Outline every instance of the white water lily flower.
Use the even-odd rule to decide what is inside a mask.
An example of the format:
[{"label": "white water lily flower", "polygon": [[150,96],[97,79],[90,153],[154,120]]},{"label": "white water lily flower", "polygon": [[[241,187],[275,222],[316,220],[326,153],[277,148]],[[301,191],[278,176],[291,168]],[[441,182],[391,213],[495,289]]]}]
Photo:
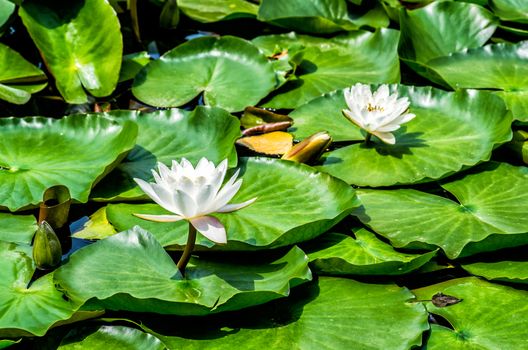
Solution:
[{"label": "white water lily flower", "polygon": [[189,221],[197,231],[212,241],[218,243],[227,243],[226,230],[218,219],[207,214],[231,212],[247,206],[254,202],[256,198],[237,204],[228,204],[242,186],[242,179],[237,180],[239,170],[222,186],[227,170],[227,159],[223,161],[215,168],[214,163],[205,158],[200,159],[195,169],[187,159],[183,158],[180,163],[173,160],[171,169],[162,163],[158,163],[159,174],[153,168],[152,172],[156,183],[150,183],[138,178],[134,179],[143,191],[158,204],[176,215],[161,215],[133,214],[136,216],[146,220],[161,222],[173,222],[183,220]]},{"label": "white water lily flower", "polygon": [[398,98],[398,93],[390,94],[388,85],[381,85],[376,92],[372,93],[369,85],[358,83],[344,91],[345,100],[349,109],[343,110],[344,116],[352,122],[369,133],[378,137],[379,139],[388,144],[395,144],[395,138],[392,132],[400,128],[401,124],[405,123],[413,119],[415,115],[411,113],[406,113],[410,104],[407,97]]}]

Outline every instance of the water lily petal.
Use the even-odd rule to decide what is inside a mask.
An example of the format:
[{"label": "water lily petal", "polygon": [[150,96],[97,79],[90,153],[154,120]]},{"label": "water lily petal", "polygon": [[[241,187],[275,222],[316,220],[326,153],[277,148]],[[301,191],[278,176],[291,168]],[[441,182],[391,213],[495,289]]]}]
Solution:
[{"label": "water lily petal", "polygon": [[227,243],[227,238],[225,228],[221,222],[217,218],[209,216],[203,216],[199,217],[196,217],[189,220],[192,225],[204,236],[212,241],[216,243],[222,244]]},{"label": "water lily petal", "polygon": [[152,187],[152,184],[149,183],[143,180],[138,178],[134,178],[133,180],[138,184],[142,191],[146,193],[149,197],[159,204],[160,200],[159,196],[156,193]]},{"label": "water lily petal", "polygon": [[215,200],[214,204],[214,208],[209,208],[213,211],[217,211],[220,207],[221,208],[229,202],[235,195],[239,190],[242,184],[242,179],[237,180],[234,184],[231,183],[238,173],[238,170],[233,176],[223,187],[219,192]]},{"label": "water lily petal", "polygon": [[158,215],[142,214],[134,213],[133,215],[139,218],[150,221],[161,222],[175,222],[185,219],[181,216],[177,215]]},{"label": "water lily petal", "polygon": [[372,132],[372,134],[376,136],[382,141],[385,143],[390,144],[395,144],[395,137],[392,133],[386,132]]},{"label": "water lily petal", "polygon": [[233,204],[227,204],[222,207],[215,212],[224,213],[235,211],[243,208],[250,205],[251,204],[256,201],[257,197],[248,200],[241,203]]},{"label": "water lily petal", "polygon": [[175,190],[172,194],[172,196],[177,213],[181,215],[186,218],[195,217],[198,213],[198,209],[197,204],[194,199],[194,198],[185,192],[180,190]]}]

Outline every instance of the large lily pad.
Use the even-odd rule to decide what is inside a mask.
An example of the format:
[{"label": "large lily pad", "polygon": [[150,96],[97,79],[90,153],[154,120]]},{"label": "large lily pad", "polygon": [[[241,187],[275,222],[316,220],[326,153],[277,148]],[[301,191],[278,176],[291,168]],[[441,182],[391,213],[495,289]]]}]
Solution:
[{"label": "large lily pad", "polygon": [[292,248],[287,254],[276,260],[269,260],[257,263],[225,258],[211,259],[192,259],[186,269],[185,278],[181,275],[173,260],[150,233],[136,227],[86,247],[73,254],[68,262],[55,272],[55,280],[70,295],[85,301],[94,297],[102,300],[100,304],[112,309],[187,315],[234,310],[266,302],[279,297],[288,295],[290,287],[311,279],[311,274],[308,268],[306,255],[297,247]]},{"label": "large lily pad", "polygon": [[178,0],[178,7],[189,17],[200,22],[214,22],[222,20],[227,20],[246,17],[256,17],[258,9],[258,5],[244,0],[232,0],[228,1],[222,0],[202,0],[198,2],[193,0]]},{"label": "large lily pad", "polygon": [[400,32],[390,29],[381,29],[374,32],[362,31],[357,31],[329,39],[318,38],[292,33],[257,37],[252,41],[269,56],[277,50],[292,50],[303,45],[302,58],[292,76],[288,76],[288,81],[282,86],[263,105],[267,107],[278,108],[294,108],[323,94],[331,91],[349,86],[356,82],[371,83],[394,83],[399,82],[400,77],[397,47]]},{"label": "large lily pad", "polygon": [[283,27],[303,32],[314,33],[332,33],[344,30],[354,30],[358,29],[362,26],[368,26],[376,28],[389,26],[389,20],[383,9],[380,5],[361,8],[356,7],[354,12],[349,12],[347,8],[347,2],[344,0],[291,0],[287,1],[277,0],[262,0],[258,14],[258,20],[265,21]]},{"label": "large lily pad", "polygon": [[44,335],[51,326],[60,321],[69,319],[80,306],[79,301],[65,298],[63,293],[56,289],[54,285],[52,275],[48,274],[35,281],[29,286],[28,285],[35,270],[31,258],[13,243],[0,242],[0,337],[13,337],[31,334],[39,336]]},{"label": "large lily pad", "polygon": [[6,25],[14,12],[16,7],[14,3],[8,0],[0,0],[0,37]]},{"label": "large lily pad", "polygon": [[[526,233],[528,229],[528,218],[525,211],[528,206],[528,167],[516,167],[502,163],[488,163],[478,167],[472,172],[453,181],[442,183],[442,187],[456,197],[457,201],[411,189],[385,190],[374,190],[362,189],[357,192],[364,207],[357,212],[361,221],[378,233],[388,238],[397,247],[406,246],[414,242],[421,242],[441,247],[449,258],[457,258],[467,244],[474,241],[471,253],[489,249],[493,250],[512,244],[518,245],[527,244],[526,235],[521,235],[525,239],[519,242],[513,236]],[[484,239],[495,234],[493,246],[487,245]],[[481,241],[483,242],[482,250],[478,248]]]},{"label": "large lily pad", "polygon": [[94,96],[99,97],[106,96],[112,93],[117,83],[120,70],[123,45],[119,22],[117,16],[112,7],[106,0],[80,0],[45,2],[34,0],[26,0],[21,7],[19,13],[30,35],[42,54],[48,68],[55,78],[58,89],[66,101],[70,103],[85,103],[88,99],[85,89]]},{"label": "large lily pad", "polygon": [[59,119],[48,119],[40,117],[16,118],[4,118],[0,120],[0,207],[6,207],[13,211],[39,203],[45,190],[56,185],[63,185],[69,188],[72,199],[86,203],[91,187],[118,163],[134,145],[137,133],[137,126],[129,121],[121,124],[96,116],[72,116]]},{"label": "large lily pad", "polygon": [[427,350],[454,349],[480,349],[484,350],[507,349],[519,349],[526,348],[528,336],[528,320],[525,316],[528,311],[528,292],[501,285],[494,284],[473,277],[452,280],[413,291],[419,300],[431,300],[435,294],[440,293],[457,298],[461,302],[445,307],[437,307],[431,302],[424,303],[430,313],[441,316],[447,320],[453,329],[434,324],[427,344]]},{"label": "large lily pad", "polygon": [[490,6],[493,10],[495,14],[503,20],[524,23],[528,23],[528,3],[523,0],[490,0]]},{"label": "large lily pad", "polygon": [[481,262],[461,265],[463,268],[470,273],[477,276],[481,276],[489,280],[503,281],[517,283],[528,283],[528,262],[522,261],[501,261],[490,263]]},{"label": "large lily pad", "polygon": [[[378,140],[368,146],[363,142],[340,148],[324,154],[319,169],[344,180],[349,183],[361,186],[388,186],[398,184],[408,184],[441,178],[490,158],[491,152],[496,146],[511,139],[511,118],[507,113],[504,103],[498,98],[486,92],[460,90],[452,93],[428,87],[393,86],[389,90],[409,98],[410,104],[409,110],[417,116],[395,132],[396,145],[388,145]],[[303,136],[315,129],[327,131],[338,140],[358,140],[359,130],[341,115],[345,100],[341,91],[324,96],[309,103],[292,113],[297,128],[294,133]],[[351,129],[349,137],[345,134]]]},{"label": "large lily pad", "polygon": [[430,60],[469,48],[481,47],[493,34],[498,24],[498,20],[491,12],[480,6],[466,2],[448,1],[435,1],[428,5],[414,10],[401,10],[399,19],[402,33],[402,38],[399,51],[403,61],[418,73],[437,83],[443,84],[442,79],[429,66]]},{"label": "large lily pad", "polygon": [[0,241],[30,244],[37,228],[36,218],[32,215],[16,215],[5,213],[0,213]]},{"label": "large lily pad", "polygon": [[467,50],[432,60],[428,64],[450,87],[457,88],[473,88],[501,90],[500,94],[504,99],[516,118],[520,120],[528,120],[528,105],[526,101],[528,94],[528,40],[516,44],[504,43],[492,44],[479,48]]},{"label": "large lily pad", "polygon": [[192,40],[181,45],[166,53],[160,59],[149,63],[137,77],[134,82],[133,93],[140,100],[145,103],[161,107],[176,107],[185,104],[203,93],[203,101],[208,105],[221,107],[229,111],[242,111],[246,106],[255,105],[275,87],[277,81],[272,66],[254,45],[240,38],[226,36],[221,38],[211,37],[204,37]]},{"label": "large lily pad", "polygon": [[353,229],[355,238],[337,233],[329,233],[321,236],[303,247],[309,257],[311,264],[316,271],[322,274],[329,275],[401,275],[417,269],[433,258],[436,252],[431,252],[424,254],[407,254],[396,251],[388,244],[381,241],[371,232],[365,229]]},{"label": "large lily pad", "polygon": [[9,102],[17,104],[23,104],[29,101],[32,93],[42,90],[46,85],[46,76],[42,71],[24,59],[19,53],[0,43],[0,98]]},{"label": "large lily pad", "polygon": [[230,159],[230,165],[236,165],[235,141],[240,135],[240,122],[223,109],[212,107],[198,106],[193,112],[175,109],[146,113],[130,111],[119,111],[103,114],[107,117],[119,121],[132,120],[138,125],[138,137],[135,146],[127,156],[94,190],[91,196],[97,200],[135,199],[148,198],[138,187],[132,178],[138,178],[154,182],[151,171],[159,161],[170,166],[172,160],[180,160],[183,156],[194,163],[204,156],[217,164],[226,159]]},{"label": "large lily pad", "polygon": [[157,326],[147,323],[157,337],[171,349],[230,349],[242,347],[249,349],[267,348],[281,350],[299,349],[304,350],[313,349],[323,350],[346,349],[381,349],[406,350],[421,344],[422,332],[428,329],[427,314],[421,304],[408,302],[413,296],[407,289],[391,284],[384,285],[366,284],[347,279],[321,277],[318,281],[307,286],[296,288],[288,299],[277,301],[263,307],[253,308],[250,312],[233,314],[230,318],[212,319],[186,320],[174,327]]},{"label": "large lily pad", "polygon": [[[247,158],[242,160],[240,165],[243,182],[242,187],[231,202],[237,203],[257,197],[254,203],[238,211],[222,214],[213,214],[226,226],[228,243],[224,246],[215,246],[217,249],[242,250],[289,245],[311,239],[326,231],[359,205],[354,190],[343,182],[305,165],[279,160],[264,158]],[[134,213],[163,214],[167,212],[156,204],[119,204],[107,206],[107,219],[120,231],[129,229],[135,225],[139,225],[155,235],[159,242],[164,246],[173,244],[184,245],[187,237],[187,226],[185,222],[163,223],[146,221],[133,216]],[[196,244],[209,247],[213,244],[200,235]]]}]

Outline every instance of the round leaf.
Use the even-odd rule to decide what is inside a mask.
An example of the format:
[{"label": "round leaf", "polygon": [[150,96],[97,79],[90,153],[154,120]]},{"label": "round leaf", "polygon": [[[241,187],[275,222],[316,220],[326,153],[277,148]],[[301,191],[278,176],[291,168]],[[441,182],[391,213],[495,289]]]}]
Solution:
[{"label": "round leaf", "polygon": [[493,263],[475,263],[463,265],[462,266],[465,270],[474,275],[483,277],[489,280],[493,280],[518,283],[528,283],[528,262],[522,261],[500,261]]},{"label": "round leaf", "polygon": [[[463,90],[451,93],[428,87],[394,86],[390,86],[391,93],[397,92],[399,96],[409,97],[410,105],[409,110],[417,116],[395,132],[396,145],[388,145],[376,139],[368,146],[363,142],[340,148],[324,154],[319,169],[357,186],[388,186],[398,184],[408,184],[442,178],[469,166],[490,158],[491,152],[496,146],[511,139],[511,120],[502,101],[489,93]],[[346,139],[344,128],[350,129],[350,123],[342,114],[344,98],[341,92],[324,96],[311,102],[292,114],[294,121],[301,120],[296,133],[306,134],[300,127],[311,124],[307,131],[316,128],[328,131],[333,137],[336,132],[338,141]],[[358,131],[351,133],[349,140],[357,140]],[[326,98],[330,101],[320,101]]]},{"label": "round leaf", "polygon": [[[214,248],[232,250],[242,250],[290,245],[314,238],[327,230],[358,206],[354,190],[343,182],[323,173],[318,173],[312,167],[287,161],[264,158],[247,158],[241,160],[240,172],[243,185],[231,202],[240,203],[255,197],[256,201],[247,207],[230,213],[214,214],[226,227],[228,244]],[[107,206],[107,219],[120,231],[129,229],[135,225],[139,225],[155,235],[159,242],[165,246],[173,244],[184,245],[187,237],[187,226],[185,222],[167,223],[150,222],[135,217],[133,213],[158,214],[167,214],[158,204],[118,204]],[[211,242],[199,235],[197,244],[204,246],[212,246]]]},{"label": "round leaf", "polygon": [[[42,71],[24,59],[19,53],[0,43],[0,98],[14,104],[23,104],[29,101],[32,93],[42,90],[46,85],[45,81],[46,77]],[[2,9],[0,4],[0,11]]]},{"label": "round leaf", "polygon": [[502,20],[518,22],[524,23],[528,23],[528,3],[523,0],[491,0],[490,5],[496,15],[500,17]]},{"label": "round leaf", "polygon": [[332,33],[344,30],[355,30],[364,25],[374,27],[387,27],[389,23],[389,19],[380,5],[358,10],[349,13],[346,0],[291,0],[287,1],[275,0],[262,0],[258,14],[258,19],[267,22],[283,27],[304,32],[315,33]]},{"label": "round leaf", "polygon": [[526,347],[526,339],[528,339],[528,319],[524,316],[528,311],[528,292],[501,285],[497,285],[474,278],[462,278],[448,281],[419,289],[413,291],[419,300],[431,300],[435,294],[440,293],[461,299],[459,303],[445,307],[436,307],[430,302],[424,303],[430,313],[444,317],[454,329],[433,325],[431,335],[427,343],[427,350],[454,349],[480,349],[484,350],[501,349],[521,349]]},{"label": "round leaf", "polygon": [[80,306],[79,302],[68,298],[55,288],[53,281],[52,274],[47,274],[35,281],[29,286],[28,285],[35,270],[31,258],[17,248],[15,244],[0,242],[0,337],[15,337],[29,333],[39,336],[44,335],[50,327],[59,321],[69,319]]},{"label": "round leaf", "polygon": [[147,323],[148,327],[156,331],[155,335],[170,348],[176,349],[183,348],[191,350],[206,349],[232,349],[242,346],[248,349],[258,349],[267,348],[280,350],[301,349],[333,350],[338,349],[377,349],[406,350],[421,344],[422,332],[428,329],[427,314],[421,304],[408,302],[413,296],[408,290],[392,284],[384,285],[367,284],[346,279],[321,277],[317,282],[304,287],[297,288],[288,299],[280,300],[259,308],[253,308],[250,312],[233,314],[231,318],[188,320],[178,328],[172,327],[169,332],[160,330]]},{"label": "round leaf", "polygon": [[88,101],[86,90],[96,97],[106,96],[112,93],[117,83],[120,70],[123,46],[119,22],[117,16],[112,7],[106,0],[76,0],[68,1],[67,6],[62,2],[43,2],[35,0],[26,0],[21,7],[19,13],[31,37],[39,49],[50,72],[54,75],[58,90],[68,103],[84,103]]},{"label": "round leaf", "polygon": [[198,2],[193,0],[178,0],[178,7],[189,17],[197,21],[205,23],[244,17],[256,17],[258,6],[250,2],[242,0],[231,0],[227,2],[224,0],[202,0]]},{"label": "round leaf", "polygon": [[[358,190],[358,195],[363,205],[362,210],[357,212],[361,221],[378,233],[388,238],[397,248],[416,242],[421,242],[440,246],[449,258],[457,258],[469,242],[480,242],[472,244],[471,253],[487,250],[494,250],[511,244],[509,236],[527,233],[528,219],[525,214],[528,206],[528,168],[496,163],[489,163],[478,167],[472,172],[456,180],[442,183],[442,187],[454,195],[458,202],[431,194],[410,189],[386,190]],[[492,245],[488,245],[484,239],[493,234],[497,235]],[[526,235],[520,235],[525,238],[519,242],[513,241],[515,245],[527,244]]]},{"label": "round leaf", "polygon": [[0,213],[0,221],[3,225],[0,225],[0,241],[20,243],[31,244],[32,239],[37,229],[37,225],[35,217],[32,215],[16,215],[5,213]]},{"label": "round leaf", "polygon": [[40,117],[16,118],[6,118],[0,119],[0,183],[0,207],[6,207],[13,211],[40,203],[44,190],[59,184],[68,187],[72,198],[81,202],[86,202],[91,188],[97,181],[115,166],[134,145],[137,133],[137,127],[132,121],[121,124],[96,116],[72,116],[59,119],[48,119]]},{"label": "round leaf", "polygon": [[241,265],[240,259],[191,259],[183,278],[172,259],[150,233],[137,227],[83,248],[72,255],[68,263],[55,271],[55,281],[71,295],[85,301],[94,297],[102,300],[101,304],[110,309],[161,313],[166,314],[191,315],[239,309],[258,304],[289,294],[289,288],[311,279],[311,274],[308,268],[306,255],[298,248],[294,247],[285,255],[275,261],[269,260],[259,263],[245,262]]},{"label": "round leaf", "polygon": [[166,53],[160,59],[149,63],[137,77],[134,82],[133,93],[141,101],[148,104],[161,107],[175,107],[183,105],[203,93],[204,102],[208,105],[221,107],[229,111],[242,111],[246,106],[255,105],[275,87],[276,81],[275,74],[271,65],[255,46],[240,38],[226,36],[221,38],[211,37],[204,37],[192,40],[177,47]]},{"label": "round leaf", "polygon": [[418,254],[407,254],[396,251],[388,244],[381,241],[372,233],[365,229],[355,229],[354,233],[355,239],[346,235],[335,233],[329,233],[321,236],[303,247],[308,254],[311,264],[316,271],[322,274],[331,275],[401,275],[417,269],[429,261],[437,253],[431,252],[422,255]]},{"label": "round leaf", "polygon": [[224,110],[213,107],[198,106],[193,112],[175,109],[146,113],[131,111],[119,111],[103,114],[108,118],[120,121],[130,120],[138,124],[138,137],[135,146],[127,156],[94,190],[90,197],[100,201],[120,199],[124,200],[148,198],[138,187],[133,178],[138,178],[153,182],[151,169],[155,168],[158,161],[170,166],[172,160],[179,160],[184,157],[193,162],[197,162],[200,158],[205,157],[217,164],[226,159],[230,160],[231,165],[236,165],[235,141],[240,135],[240,125],[237,119]]},{"label": "round leaf", "polygon": [[295,71],[286,83],[277,90],[269,100],[264,103],[265,107],[280,108],[294,108],[315,98],[325,93],[351,85],[356,82],[373,83],[395,83],[400,81],[399,62],[397,51],[399,36],[397,31],[389,29],[380,29],[373,33],[366,31],[357,31],[329,39],[322,39],[293,33],[256,37],[253,42],[271,56],[277,47],[283,50],[292,50],[300,45],[304,46],[302,59]]}]

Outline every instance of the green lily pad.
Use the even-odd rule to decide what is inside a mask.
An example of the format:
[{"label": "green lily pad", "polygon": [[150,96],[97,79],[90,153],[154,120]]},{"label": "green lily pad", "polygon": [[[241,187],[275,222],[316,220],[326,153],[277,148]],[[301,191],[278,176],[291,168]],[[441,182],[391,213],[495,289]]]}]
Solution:
[{"label": "green lily pad", "polygon": [[370,83],[395,83],[400,81],[399,60],[397,50],[399,32],[391,29],[379,29],[373,33],[366,31],[357,31],[329,39],[317,38],[293,33],[278,35],[263,36],[255,38],[253,42],[269,56],[278,49],[283,50],[291,50],[300,45],[304,46],[302,59],[292,76],[288,77],[288,81],[282,86],[264,103],[264,107],[281,108],[295,108],[325,93],[352,85],[357,82]]},{"label": "green lily pad", "polygon": [[[311,239],[326,231],[359,206],[354,190],[343,182],[323,173],[319,173],[308,166],[287,161],[265,158],[242,158],[240,163],[242,186],[231,203],[239,203],[257,197],[253,204],[234,212],[222,214],[212,214],[226,226],[228,244],[224,246],[215,246],[215,249],[234,250],[248,250],[289,245]],[[133,213],[160,214],[168,213],[156,204],[117,204],[107,206],[107,218],[118,231],[128,230],[137,224],[152,233],[163,246],[175,244],[184,246],[187,236],[187,226],[186,222],[166,223],[151,222],[135,217]],[[208,247],[212,246],[212,242],[199,235],[197,245]]]},{"label": "green lily pad", "polygon": [[424,254],[407,254],[396,251],[388,244],[381,241],[372,233],[365,229],[353,229],[355,238],[337,233],[329,233],[321,236],[303,247],[307,253],[312,267],[320,274],[331,275],[402,275],[419,268],[435,256],[435,251]]},{"label": "green lily pad", "polygon": [[160,107],[177,107],[189,102],[202,93],[205,104],[220,107],[232,112],[243,110],[247,106],[255,105],[273,89],[277,82],[274,71],[272,66],[254,45],[249,42],[239,38],[227,36],[222,38],[210,37],[204,37],[192,40],[177,47],[164,54],[160,59],[149,63],[135,79],[132,91],[139,100],[145,103]]},{"label": "green lily pad", "polygon": [[123,42],[118,19],[111,5],[106,0],[92,0],[88,1],[78,0],[67,1],[67,5],[63,2],[43,2],[36,0],[25,0],[19,10],[19,14],[31,37],[41,53],[50,72],[54,75],[58,90],[68,103],[85,103],[89,100],[85,89],[94,96],[99,97],[107,96],[112,93],[117,83],[120,70],[123,46]]},{"label": "green lily pad", "polygon": [[97,327],[83,327],[71,330],[62,341],[57,350],[101,349],[105,348],[115,350],[166,350],[165,346],[161,341],[151,334],[145,333],[137,329],[123,326],[108,326],[105,325]]},{"label": "green lily pad", "polygon": [[63,293],[56,289],[53,282],[52,274],[47,274],[35,281],[28,287],[29,282],[35,270],[31,258],[12,243],[0,242],[0,337],[15,337],[33,334],[41,337],[57,322],[69,319],[81,305],[78,301],[66,298]]},{"label": "green lily pad", "polygon": [[482,46],[492,36],[498,25],[498,20],[491,12],[480,6],[466,2],[448,1],[436,1],[419,9],[400,11],[400,26],[402,33],[402,38],[399,51],[403,61],[418,73],[436,83],[445,84],[441,77],[429,66],[430,60],[441,57],[469,48],[476,48]]},{"label": "green lily pad", "polygon": [[[410,104],[409,110],[417,116],[395,132],[396,145],[388,145],[377,140],[368,147],[363,142],[340,148],[323,155],[320,169],[351,184],[376,187],[429,181],[441,178],[490,158],[491,152],[496,146],[511,139],[511,118],[507,113],[504,103],[498,98],[486,92],[461,90],[451,93],[429,87],[418,87],[391,85],[390,91],[409,98]],[[303,136],[315,129],[328,131],[333,138],[336,133],[336,140],[357,140],[359,129],[342,116],[344,101],[343,92],[336,92],[317,99],[298,109],[291,115],[297,128],[294,134]],[[356,128],[347,139],[346,131]]]},{"label": "green lily pad", "polygon": [[492,44],[479,48],[466,50],[433,60],[427,63],[450,87],[457,88],[499,89],[504,90],[499,93],[513,113],[516,119],[528,121],[528,102],[526,102],[528,93],[528,59],[526,55],[528,48],[528,40],[516,44],[504,43]]},{"label": "green lily pad", "polygon": [[7,208],[12,211],[36,205],[41,201],[45,190],[56,185],[68,186],[72,199],[86,203],[91,188],[98,180],[116,166],[119,162],[134,145],[137,133],[137,126],[129,121],[120,124],[101,117],[93,116],[71,116],[58,119],[37,117],[17,118],[4,118],[0,119],[0,183],[0,207]]},{"label": "green lily pad", "polygon": [[151,234],[137,227],[131,230],[123,232],[83,248],[72,255],[68,263],[54,272],[55,280],[70,295],[85,301],[94,297],[101,300],[101,304],[110,309],[161,313],[162,314],[195,315],[231,310],[235,310],[263,303],[289,294],[289,288],[311,279],[311,274],[308,268],[306,255],[297,247],[292,248],[287,254],[276,260],[269,260],[259,263],[245,262],[240,266],[240,259],[217,258],[219,259],[192,258],[186,269],[185,278],[182,277],[173,260]]},{"label": "green lily pad", "polygon": [[0,221],[3,225],[0,225],[0,241],[20,243],[27,244],[31,244],[32,239],[37,229],[37,224],[35,216],[31,215],[16,215],[5,213],[0,213]]},{"label": "green lily pad", "polygon": [[193,0],[178,0],[178,6],[183,13],[194,20],[204,23],[214,22],[223,20],[227,20],[246,17],[256,17],[258,9],[258,5],[244,0],[232,0],[228,1],[222,0],[202,0],[198,2]]},{"label": "green lily pad", "polygon": [[114,227],[108,222],[106,214],[106,207],[102,207],[92,214],[89,218],[83,225],[81,228],[72,234],[72,237],[83,239],[93,240],[98,239],[103,239],[117,233]]},{"label": "green lily pad", "polygon": [[481,276],[489,280],[503,281],[517,283],[528,283],[528,262],[522,261],[498,261],[500,262],[488,263],[482,262],[462,265],[463,268],[470,273],[477,276]]},{"label": "green lily pad", "polygon": [[196,320],[186,320],[177,326],[168,327],[160,321],[157,326],[147,322],[146,326],[150,328],[152,333],[171,349],[185,348],[190,350],[207,349],[230,349],[242,347],[249,349],[267,348],[280,350],[299,349],[317,349],[322,350],[345,349],[377,349],[406,350],[421,344],[422,332],[428,329],[427,314],[421,304],[408,302],[413,296],[408,290],[392,284],[382,285],[360,283],[353,280],[337,278],[321,277],[318,281],[294,290],[289,298],[276,301],[262,307],[254,308],[249,312],[240,312],[221,319],[203,318]]},{"label": "green lily pad", "polygon": [[492,13],[480,6],[464,2],[450,1],[436,1],[419,9],[400,11],[401,36],[400,53],[403,59],[426,64],[429,60],[440,57],[469,48],[479,47],[486,43],[493,34],[498,24],[497,20]]},{"label": "green lily pad", "polygon": [[229,159],[232,166],[236,165],[235,141],[240,137],[240,123],[237,119],[224,110],[216,107],[197,106],[194,111],[175,109],[145,113],[133,111],[118,111],[102,114],[106,117],[118,121],[130,120],[138,124],[138,137],[135,146],[123,161],[106,177],[101,181],[91,194],[92,198],[99,201],[116,200],[146,199],[148,198],[138,187],[133,178],[138,178],[154,182],[151,171],[159,161],[169,166],[173,160],[180,160],[183,156],[194,163],[204,156],[217,164],[225,159]]},{"label": "green lily pad", "polygon": [[523,0],[490,0],[490,6],[496,15],[503,20],[508,21],[524,23],[528,23],[528,3]]},{"label": "green lily pad", "polygon": [[258,19],[267,22],[283,27],[298,31],[312,33],[332,33],[344,30],[356,30],[363,26],[368,26],[376,28],[385,27],[389,26],[389,19],[379,3],[372,7],[355,8],[356,11],[349,12],[347,8],[347,4],[345,0],[291,0],[287,1],[275,0],[262,0],[259,8]]},{"label": "green lily pad", "polygon": [[0,98],[14,104],[23,104],[29,101],[31,94],[42,90],[46,85],[46,75],[39,69],[27,61],[18,53],[7,46],[0,44]]},{"label": "green lily pad", "polygon": [[4,349],[9,347],[20,342],[21,339],[15,341],[15,340],[2,339],[1,341],[0,339],[0,349]]},{"label": "green lily pad", "polygon": [[[528,243],[525,233],[528,231],[528,218],[525,214],[528,206],[528,167],[517,167],[507,164],[494,162],[481,165],[468,174],[453,181],[441,183],[442,187],[456,197],[457,201],[411,189],[383,190],[372,190],[364,189],[358,190],[358,195],[363,205],[356,213],[362,222],[366,224],[376,232],[388,238],[395,247],[403,247],[415,242],[421,242],[441,247],[449,258],[453,259],[459,256],[466,245],[473,241],[472,253],[511,245],[510,239],[514,240],[517,235],[523,236],[523,240],[514,243],[520,245]],[[485,238],[492,238],[495,234],[493,245],[487,246]],[[484,246],[479,250],[480,243]]]},{"label": "green lily pad", "polygon": [[452,280],[412,291],[421,300],[430,300],[436,293],[441,293],[461,299],[459,303],[445,307],[436,307],[430,302],[424,303],[430,313],[444,317],[454,329],[436,325],[432,325],[431,334],[426,346],[426,350],[454,349],[480,349],[484,350],[507,349],[525,349],[528,336],[528,319],[524,316],[528,311],[528,292],[501,285],[494,284],[473,277]]}]

